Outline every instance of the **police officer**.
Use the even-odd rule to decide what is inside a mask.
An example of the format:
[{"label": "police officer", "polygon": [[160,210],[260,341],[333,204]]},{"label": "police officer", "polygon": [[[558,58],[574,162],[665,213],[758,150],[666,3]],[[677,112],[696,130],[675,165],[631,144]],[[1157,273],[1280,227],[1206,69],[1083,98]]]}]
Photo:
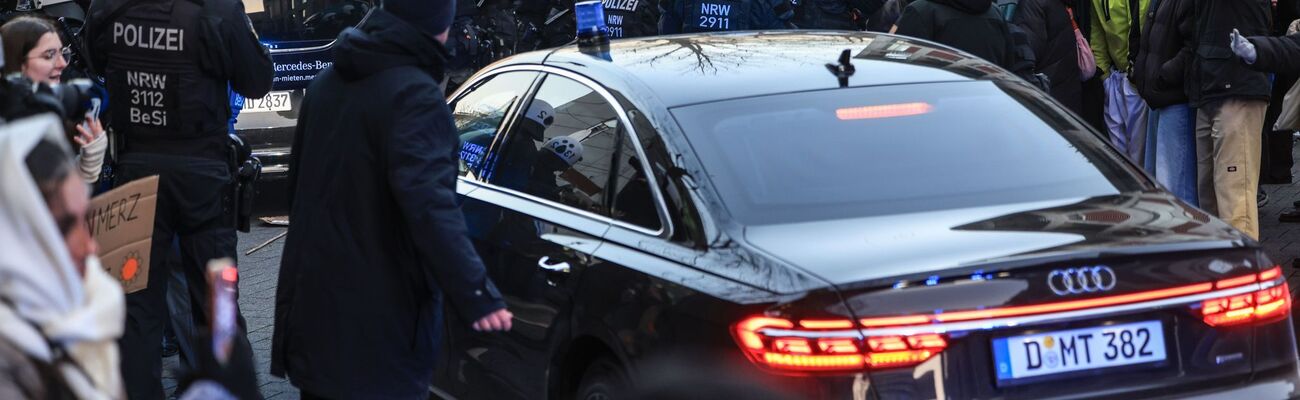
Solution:
[{"label": "police officer", "polygon": [[610,39],[642,37],[643,36],[652,36],[658,34],[658,23],[660,16],[660,10],[656,0],[602,0]]},{"label": "police officer", "polygon": [[665,7],[660,18],[660,34],[775,29],[783,29],[794,13],[787,0],[664,0]]},{"label": "police officer", "polygon": [[456,13],[444,47],[448,50],[445,90],[449,96],[476,71],[487,64],[480,61],[480,55],[488,52],[480,49],[483,44],[479,34],[481,29],[475,20],[480,16],[476,0],[456,0]]},{"label": "police officer", "polygon": [[[85,31],[93,71],[107,79],[114,129],[123,141],[116,184],[158,174],[160,178],[147,289],[127,295],[128,319],[121,345],[122,370],[129,399],[162,399],[160,344],[163,326],[168,320],[166,301],[168,263],[164,262],[174,238],[179,238],[182,268],[192,287],[208,287],[204,271],[209,260],[236,256],[236,242],[228,129],[231,112],[228,89],[248,98],[262,98],[270,89],[274,74],[268,51],[260,44],[239,0],[96,0],[91,6]],[[208,309],[205,304],[193,304],[196,314]],[[240,334],[236,346],[247,345],[247,338]],[[196,318],[196,323],[205,324],[207,318]]]},{"label": "police officer", "polygon": [[795,14],[792,23],[800,29],[860,30],[866,29],[866,17],[876,13],[884,4],[885,0],[795,0],[794,4]]}]

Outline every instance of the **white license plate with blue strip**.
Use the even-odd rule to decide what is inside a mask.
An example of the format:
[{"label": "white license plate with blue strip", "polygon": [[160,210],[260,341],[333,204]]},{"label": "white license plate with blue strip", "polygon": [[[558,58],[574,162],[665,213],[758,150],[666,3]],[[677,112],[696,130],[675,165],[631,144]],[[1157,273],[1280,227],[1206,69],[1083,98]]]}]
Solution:
[{"label": "white license plate with blue strip", "polygon": [[287,91],[269,92],[265,97],[255,99],[251,98],[247,98],[240,113],[252,113],[267,112],[292,111],[291,92]]},{"label": "white license plate with blue strip", "polygon": [[1165,337],[1161,321],[1146,321],[1134,323],[1102,326],[1062,331],[1056,331],[996,339],[992,341],[997,377],[999,381],[1013,380],[1105,368],[1158,362],[1166,360]]}]

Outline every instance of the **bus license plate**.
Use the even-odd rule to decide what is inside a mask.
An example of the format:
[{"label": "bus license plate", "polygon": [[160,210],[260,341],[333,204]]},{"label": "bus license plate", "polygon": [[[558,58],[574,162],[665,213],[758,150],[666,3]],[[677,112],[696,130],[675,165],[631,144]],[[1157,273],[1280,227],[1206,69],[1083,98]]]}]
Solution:
[{"label": "bus license plate", "polygon": [[1123,324],[1062,331],[1045,332],[1036,334],[994,339],[992,342],[998,381],[1002,381],[1129,365],[1158,362],[1167,359],[1162,323],[1158,321],[1145,321],[1136,323]]}]

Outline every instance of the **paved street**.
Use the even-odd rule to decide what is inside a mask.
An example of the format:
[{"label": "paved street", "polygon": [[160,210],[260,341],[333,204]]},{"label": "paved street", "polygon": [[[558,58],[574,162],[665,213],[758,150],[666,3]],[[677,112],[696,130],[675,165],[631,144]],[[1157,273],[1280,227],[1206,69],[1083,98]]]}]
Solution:
[{"label": "paved street", "polygon": [[[1292,262],[1300,257],[1300,223],[1282,223],[1278,221],[1278,215],[1292,208],[1292,203],[1300,198],[1300,185],[1293,184],[1283,185],[1264,185],[1264,189],[1269,195],[1270,199],[1269,203],[1259,210],[1261,233],[1261,243],[1273,261],[1283,266],[1288,275],[1293,295],[1300,287],[1300,276],[1295,269]],[[1300,177],[1300,167],[1293,166],[1292,177]],[[1293,150],[1293,156],[1300,161],[1300,151]]]},{"label": "paved street", "polygon": [[[298,391],[285,380],[273,377],[269,374],[271,339],[273,331],[274,301],[280,261],[283,245],[282,239],[248,256],[242,254],[283,232],[286,228],[266,226],[256,222],[252,232],[239,234],[240,270],[240,307],[248,323],[249,337],[256,355],[256,364],[263,395],[268,399],[298,399]],[[169,391],[173,390],[176,382],[170,378],[178,364],[178,357],[169,357],[164,364],[164,382]]]}]

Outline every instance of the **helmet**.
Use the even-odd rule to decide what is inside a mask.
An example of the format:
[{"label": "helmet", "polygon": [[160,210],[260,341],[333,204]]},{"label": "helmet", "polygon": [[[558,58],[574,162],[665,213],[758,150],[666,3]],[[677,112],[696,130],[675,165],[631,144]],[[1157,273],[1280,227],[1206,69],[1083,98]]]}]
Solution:
[{"label": "helmet", "polygon": [[530,105],[528,110],[525,115],[529,119],[540,124],[544,127],[549,127],[554,123],[555,109],[546,101],[539,99],[534,99]]},{"label": "helmet", "polygon": [[557,136],[549,139],[543,143],[543,147],[553,153],[570,166],[571,166],[582,160],[583,148],[581,143],[567,136]]}]

